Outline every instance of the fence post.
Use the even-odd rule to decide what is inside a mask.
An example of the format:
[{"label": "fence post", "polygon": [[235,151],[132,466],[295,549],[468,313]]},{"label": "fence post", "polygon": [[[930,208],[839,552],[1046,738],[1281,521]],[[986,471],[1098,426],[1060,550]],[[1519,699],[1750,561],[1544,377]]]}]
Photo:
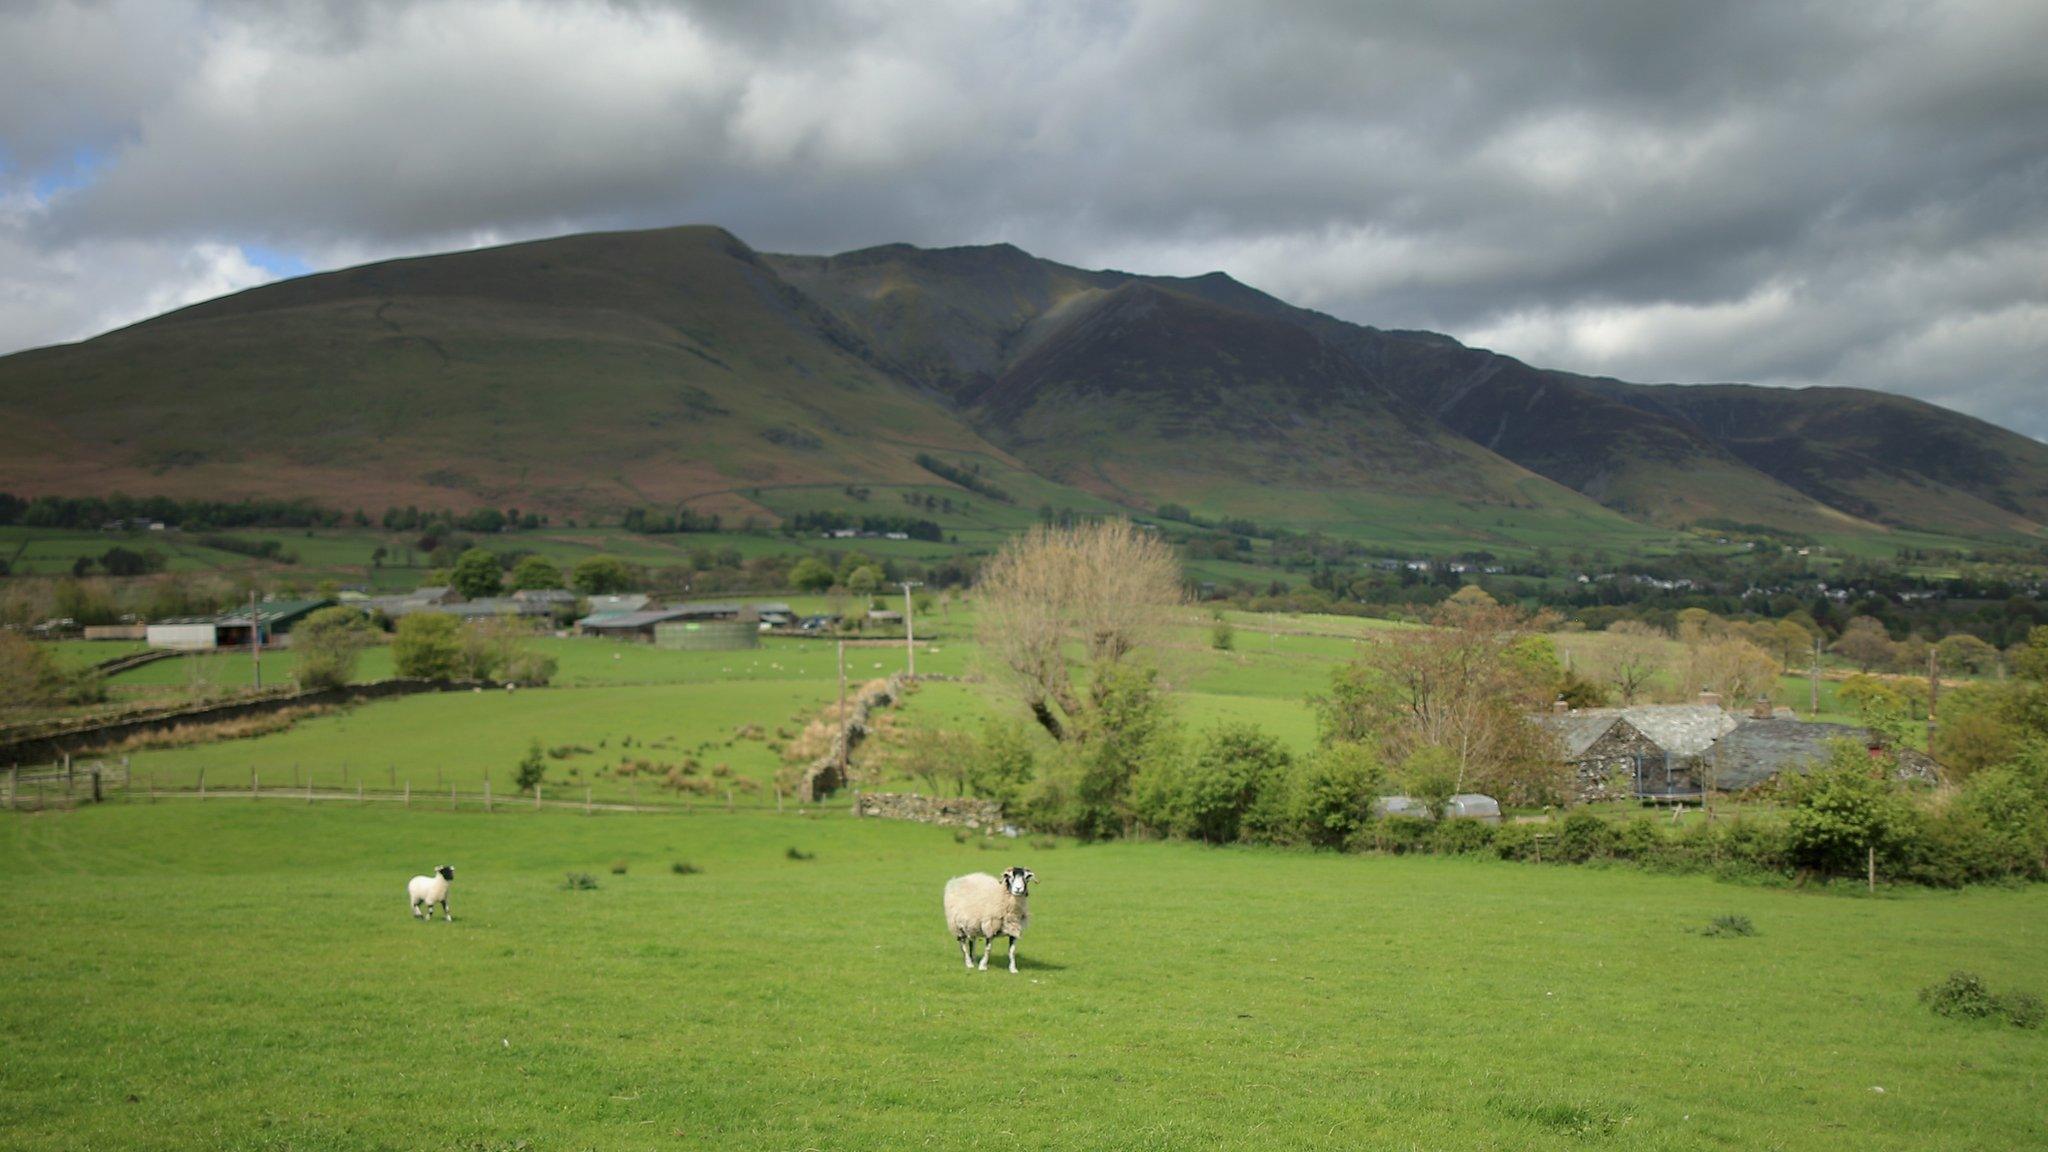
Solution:
[{"label": "fence post", "polygon": [[538,782],[535,786],[534,805],[536,811],[540,810],[542,806],[542,787]]},{"label": "fence post", "polygon": [[483,794],[484,806],[486,813],[492,812],[492,801],[491,784],[487,773],[484,782]]},{"label": "fence post", "polygon": [[91,771],[92,794],[94,803],[103,803],[102,777],[101,766],[96,764]]},{"label": "fence post", "polygon": [[358,800],[360,806],[364,801],[364,788],[363,781],[359,777],[358,784]]},{"label": "fence post", "polygon": [[252,768],[251,777],[251,797],[253,803],[260,795],[260,775]]},{"label": "fence post", "polygon": [[775,788],[776,800],[776,809],[779,815],[783,810],[783,796],[782,791],[779,786]]},{"label": "fence post", "polygon": [[586,785],[586,796],[585,801],[586,815],[592,814],[591,791],[590,786]]},{"label": "fence post", "polygon": [[[396,789],[397,785],[395,777],[395,762],[388,764],[389,787]],[[409,790],[409,780],[408,782],[408,792]]]},{"label": "fence post", "polygon": [[120,762],[123,773],[122,779],[124,794],[132,794],[132,774],[129,757],[123,756]]},{"label": "fence post", "polygon": [[203,766],[199,769],[198,780],[199,798],[203,801],[206,795],[205,786],[205,770]]},{"label": "fence post", "polygon": [[306,793],[306,800],[309,805],[313,803],[314,799],[314,785],[310,773],[307,777],[305,785]]},{"label": "fence post", "polygon": [[340,763],[340,771],[341,783],[345,788],[347,776],[347,763],[345,760]]},{"label": "fence post", "polygon": [[409,809],[410,805],[410,782],[409,777],[404,786],[404,796],[403,803],[405,807]]},{"label": "fence post", "polygon": [[455,784],[450,784],[450,798],[451,810],[457,809],[459,805],[456,788]]},{"label": "fence post", "polygon": [[728,812],[734,811],[734,800],[732,787],[728,786],[725,791],[726,793]]}]

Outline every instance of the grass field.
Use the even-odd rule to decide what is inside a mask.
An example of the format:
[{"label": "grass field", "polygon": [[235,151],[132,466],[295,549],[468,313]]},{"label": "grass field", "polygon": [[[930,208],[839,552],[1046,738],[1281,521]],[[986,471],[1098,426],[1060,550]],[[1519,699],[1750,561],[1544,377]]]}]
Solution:
[{"label": "grass field", "polygon": [[[9,1148],[888,1148],[995,1144],[1007,1148],[2015,1149],[2048,1137],[2048,1042],[2043,1033],[1936,1019],[1915,1002],[1916,988],[1966,966],[1998,985],[2048,991],[2048,888],[1863,898],[1732,887],[1700,878],[1431,858],[1365,858],[1153,844],[1087,847],[959,844],[943,830],[846,818],[442,813],[182,801],[0,819],[0,958],[10,977],[0,1008],[0,1122]],[[1026,863],[1040,875],[1019,973],[963,973],[937,908],[947,876]],[[404,912],[404,880],[441,861],[455,864],[454,923],[418,924]],[[1759,936],[1716,940],[1690,931],[1729,911],[1753,917]],[[563,891],[570,870],[597,874],[597,891]]]}]

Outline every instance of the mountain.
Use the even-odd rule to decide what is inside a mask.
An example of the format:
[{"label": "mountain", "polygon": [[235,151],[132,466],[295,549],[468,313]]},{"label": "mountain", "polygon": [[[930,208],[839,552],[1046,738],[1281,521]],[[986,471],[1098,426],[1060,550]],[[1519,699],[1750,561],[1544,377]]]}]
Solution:
[{"label": "mountain", "polygon": [[337,507],[513,505],[587,517],[645,505],[772,517],[833,501],[844,486],[943,486],[930,457],[980,470],[1019,504],[1148,511],[1168,502],[1269,523],[1446,545],[1631,542],[1700,520],[1865,534],[1902,526],[1989,537],[2037,534],[2048,521],[2048,447],[1931,405],[1864,390],[1640,385],[1543,369],[1433,333],[1374,329],[1295,307],[1221,274],[1179,279],[1065,266],[1005,245],[929,250],[897,244],[826,257],[761,254],[716,227],[578,236],[389,262],[285,281],[183,309],[84,342],[0,357],[0,489],[24,493],[307,496]]}]

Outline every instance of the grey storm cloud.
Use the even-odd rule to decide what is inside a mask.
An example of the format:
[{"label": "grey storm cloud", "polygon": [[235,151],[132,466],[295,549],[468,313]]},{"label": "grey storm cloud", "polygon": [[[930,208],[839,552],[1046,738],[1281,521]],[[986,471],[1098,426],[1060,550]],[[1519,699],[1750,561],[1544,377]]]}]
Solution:
[{"label": "grey storm cloud", "polygon": [[0,348],[64,340],[297,268],[596,228],[718,222],[760,248],[824,252],[899,240],[929,245],[1005,241],[1071,263],[1183,274],[1220,269],[1285,298],[1369,324],[1434,328],[1544,364],[1640,379],[1860,385],[1910,393],[2048,437],[2048,67],[2048,4],[2013,2],[1656,4],[1177,0],[894,3],[307,0],[79,1],[0,8]]}]

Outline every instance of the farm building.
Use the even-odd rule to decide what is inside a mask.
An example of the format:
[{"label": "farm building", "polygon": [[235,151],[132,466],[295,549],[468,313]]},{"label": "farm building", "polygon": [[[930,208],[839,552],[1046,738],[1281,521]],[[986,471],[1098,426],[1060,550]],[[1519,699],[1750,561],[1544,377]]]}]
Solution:
[{"label": "farm building", "polygon": [[526,589],[512,592],[511,599],[524,603],[534,603],[546,605],[550,611],[573,609],[579,599],[578,594],[570,589]]},{"label": "farm building", "polygon": [[[186,650],[245,647],[251,645],[251,613],[247,608],[213,617],[184,617],[167,619],[147,625],[145,641],[150,647]],[[254,627],[260,630],[260,643],[270,646],[280,646],[293,627],[307,615],[334,602],[329,599],[264,601],[256,606]]]},{"label": "farm building", "polygon": [[679,609],[666,608],[626,612],[593,613],[576,621],[577,631],[583,635],[604,637],[653,643],[655,637],[655,627],[662,623],[683,618],[689,614]]}]

